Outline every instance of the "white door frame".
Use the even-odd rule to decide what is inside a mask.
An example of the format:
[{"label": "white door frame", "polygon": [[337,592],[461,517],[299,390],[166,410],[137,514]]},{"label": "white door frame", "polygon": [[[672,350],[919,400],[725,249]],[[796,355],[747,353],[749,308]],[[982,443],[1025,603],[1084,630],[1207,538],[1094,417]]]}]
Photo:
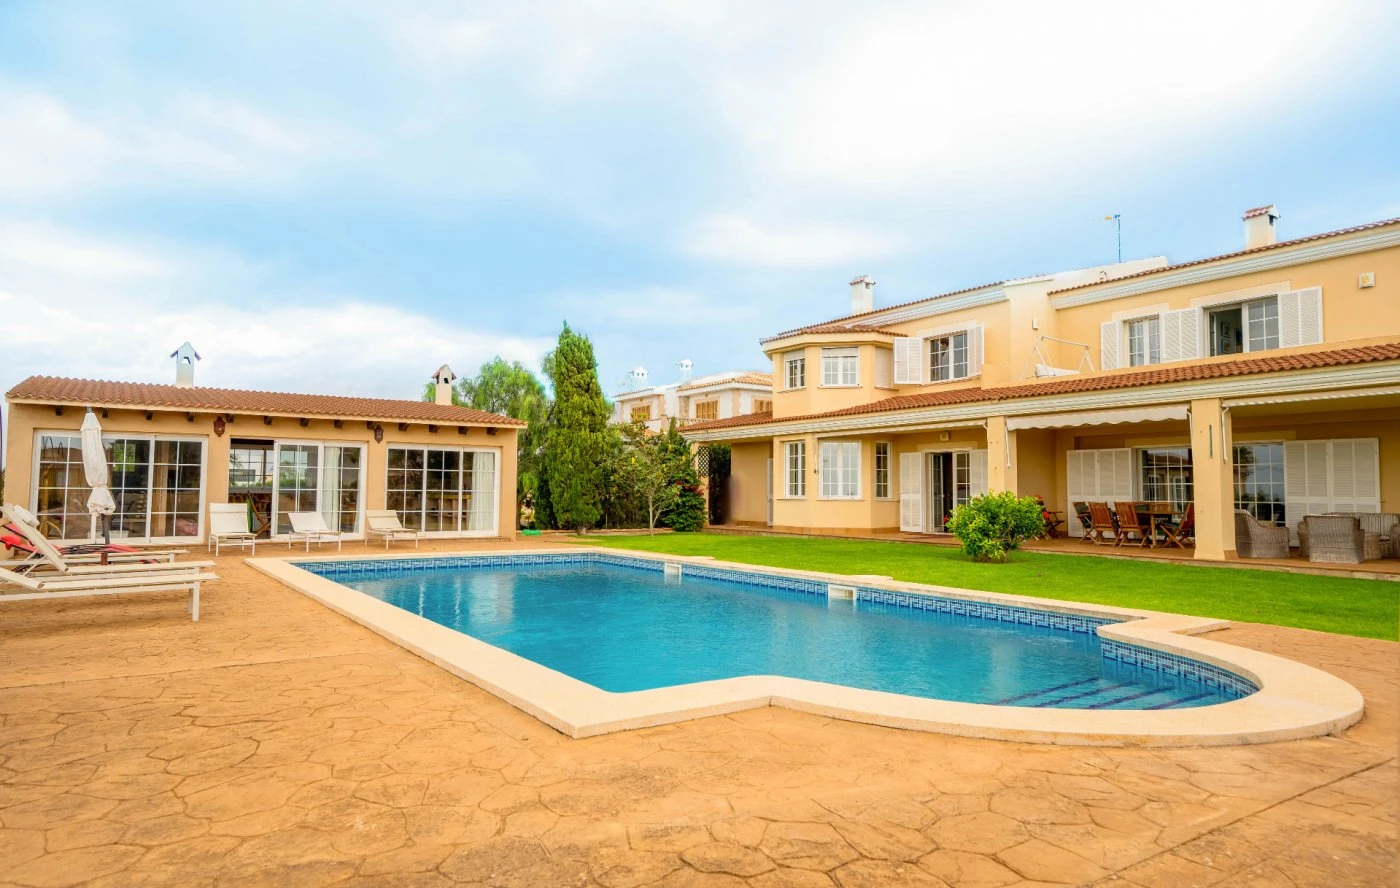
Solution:
[{"label": "white door frame", "polygon": [[273,438],[273,455],[272,499],[270,513],[269,540],[287,540],[288,534],[278,533],[280,486],[280,450],[282,446],[313,446],[317,448],[318,460],[315,472],[316,510],[320,512],[325,492],[324,481],[324,451],[326,447],[358,448],[360,452],[359,484],[356,513],[357,532],[344,534],[345,539],[363,539],[365,526],[367,468],[368,446],[363,442],[352,440],[285,439]]},{"label": "white door frame", "polygon": [[775,461],[773,457],[769,456],[767,460],[767,491],[766,526],[770,527],[774,526],[774,499],[775,483],[774,479]]}]

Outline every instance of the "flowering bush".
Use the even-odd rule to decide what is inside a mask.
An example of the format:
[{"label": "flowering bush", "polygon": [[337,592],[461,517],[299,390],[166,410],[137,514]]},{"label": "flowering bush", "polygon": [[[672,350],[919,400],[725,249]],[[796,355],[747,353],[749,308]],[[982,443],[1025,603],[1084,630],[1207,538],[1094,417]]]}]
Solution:
[{"label": "flowering bush", "polygon": [[1010,551],[1017,549],[1026,540],[1035,538],[1045,532],[1044,506],[1035,497],[1018,497],[1014,492],[1006,491],[977,497],[954,509],[946,528],[958,538],[964,551],[978,561],[991,562],[1005,562]]}]

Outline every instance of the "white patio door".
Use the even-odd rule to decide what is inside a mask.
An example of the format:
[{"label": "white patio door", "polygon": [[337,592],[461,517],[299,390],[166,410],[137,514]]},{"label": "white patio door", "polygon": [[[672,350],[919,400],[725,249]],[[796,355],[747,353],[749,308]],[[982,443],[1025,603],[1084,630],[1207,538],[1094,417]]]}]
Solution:
[{"label": "white patio door", "polygon": [[275,445],[274,465],[273,524],[274,534],[291,533],[290,512],[320,512],[329,528],[352,534],[359,534],[364,470],[363,446],[334,443],[277,441]]},{"label": "white patio door", "polygon": [[770,456],[767,461],[767,499],[766,512],[767,526],[772,527],[774,522],[774,459]]}]

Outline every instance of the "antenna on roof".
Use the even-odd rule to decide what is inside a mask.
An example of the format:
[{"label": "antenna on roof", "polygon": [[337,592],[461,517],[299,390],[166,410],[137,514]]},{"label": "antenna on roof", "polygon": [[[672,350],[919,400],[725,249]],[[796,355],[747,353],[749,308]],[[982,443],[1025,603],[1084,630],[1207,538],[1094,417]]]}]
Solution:
[{"label": "antenna on roof", "polygon": [[1117,262],[1121,264],[1122,260],[1121,233],[1121,214],[1113,214],[1103,217],[1103,221],[1110,221],[1115,224],[1117,240]]}]

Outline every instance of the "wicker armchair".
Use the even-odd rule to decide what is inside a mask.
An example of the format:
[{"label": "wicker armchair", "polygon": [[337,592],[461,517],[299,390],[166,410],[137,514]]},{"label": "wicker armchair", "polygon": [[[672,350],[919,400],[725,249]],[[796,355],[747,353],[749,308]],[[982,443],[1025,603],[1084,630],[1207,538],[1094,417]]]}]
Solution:
[{"label": "wicker armchair", "polygon": [[1359,520],[1354,516],[1308,515],[1300,522],[1298,530],[1302,549],[1311,562],[1360,564],[1365,560],[1366,534],[1361,528]]},{"label": "wicker armchair", "polygon": [[1236,551],[1240,558],[1288,558],[1290,533],[1287,528],[1261,523],[1245,510],[1235,510]]},{"label": "wicker armchair", "polygon": [[1373,546],[1377,551],[1373,553],[1376,557],[1400,557],[1400,514],[1380,512],[1335,512],[1324,514],[1355,517],[1359,520],[1361,529],[1366,533],[1375,535],[1378,539]]}]

